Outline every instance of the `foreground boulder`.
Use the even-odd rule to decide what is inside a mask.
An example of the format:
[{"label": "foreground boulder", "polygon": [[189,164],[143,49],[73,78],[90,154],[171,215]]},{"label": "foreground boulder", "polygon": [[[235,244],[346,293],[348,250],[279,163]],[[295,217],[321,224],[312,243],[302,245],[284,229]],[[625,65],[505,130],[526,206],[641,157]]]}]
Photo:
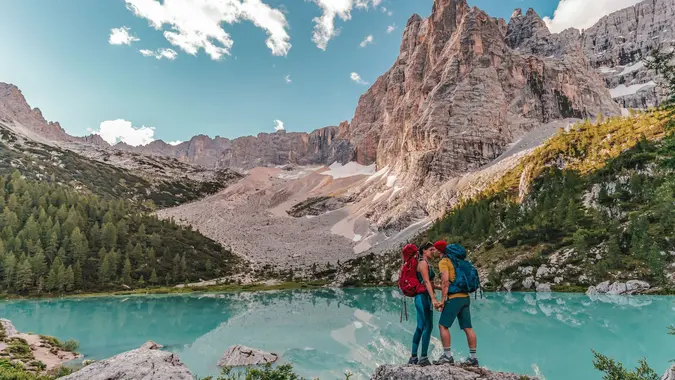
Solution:
[{"label": "foreground boulder", "polygon": [[412,366],[405,366],[385,365],[377,368],[376,372],[372,375],[371,380],[522,380],[537,379],[532,377],[508,373],[494,372],[481,368],[477,368],[450,366],[430,366],[426,367]]},{"label": "foreground boulder", "polygon": [[[157,349],[141,348],[122,353],[107,359],[95,362],[68,376],[61,378],[63,380],[169,380],[194,380],[194,376],[175,354]],[[157,346],[155,343],[147,346]]]},{"label": "foreground boulder", "polygon": [[662,380],[675,380],[675,365],[672,365],[663,375],[661,379]]},{"label": "foreground boulder", "polygon": [[251,366],[258,365],[262,365],[275,362],[279,359],[279,355],[272,353],[270,353],[255,349],[240,345],[234,345],[229,348],[218,362],[218,366],[223,367]]},{"label": "foreground boulder", "polygon": [[4,332],[5,337],[8,338],[18,334],[18,332],[10,320],[6,319],[2,318],[4,319],[0,319],[0,325],[2,329]]}]

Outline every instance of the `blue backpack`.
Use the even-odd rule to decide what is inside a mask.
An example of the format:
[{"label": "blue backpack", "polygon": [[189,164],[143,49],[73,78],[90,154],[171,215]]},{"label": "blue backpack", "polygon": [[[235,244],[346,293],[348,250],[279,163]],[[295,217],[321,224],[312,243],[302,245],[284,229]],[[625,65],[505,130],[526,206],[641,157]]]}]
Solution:
[{"label": "blue backpack", "polygon": [[445,250],[445,256],[449,258],[454,266],[456,275],[455,280],[450,285],[448,291],[449,294],[462,293],[470,293],[475,292],[481,288],[478,271],[473,264],[466,260],[467,252],[463,246],[456,244],[449,244]]}]

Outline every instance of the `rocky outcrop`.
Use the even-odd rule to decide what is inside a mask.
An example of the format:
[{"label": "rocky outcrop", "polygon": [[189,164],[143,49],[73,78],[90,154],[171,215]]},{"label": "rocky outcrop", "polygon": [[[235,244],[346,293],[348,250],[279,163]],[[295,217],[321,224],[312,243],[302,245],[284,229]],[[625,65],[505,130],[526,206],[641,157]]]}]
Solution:
[{"label": "rocky outcrop", "polygon": [[279,359],[279,355],[272,353],[270,353],[240,345],[234,345],[227,350],[218,362],[218,366],[223,367],[253,366],[266,364],[275,362]]},{"label": "rocky outcrop", "polygon": [[494,372],[481,368],[464,368],[453,366],[430,366],[426,367],[412,366],[401,366],[385,365],[377,368],[376,372],[372,375],[371,380],[513,380],[536,379],[528,376],[499,372]]},{"label": "rocky outcrop", "polygon": [[651,288],[650,284],[644,281],[635,280],[631,280],[626,282],[616,282],[610,283],[610,281],[606,281],[594,286],[589,287],[586,293],[588,295],[606,294],[611,295],[626,295],[641,294],[646,292]]},{"label": "rocky outcrop", "polygon": [[661,379],[662,380],[675,380],[675,365],[672,365],[663,375]]},{"label": "rocky outcrop", "polygon": [[655,73],[645,68],[641,61],[659,47],[667,52],[675,43],[675,0],[645,0],[635,5],[613,13],[600,19],[595,25],[583,32],[582,46],[592,66],[603,75],[608,88],[612,89],[613,98],[627,108],[644,108],[659,105],[667,93],[657,85],[663,82]]},{"label": "rocky outcrop", "polygon": [[13,336],[18,334],[18,332],[10,320],[6,319],[2,318],[4,319],[0,319],[0,325],[4,331],[4,338],[9,338]]},{"label": "rocky outcrop", "polygon": [[27,333],[19,333],[10,320],[4,319],[0,319],[0,357],[4,358],[12,362],[20,363],[28,371],[32,373],[40,373],[44,371],[51,371],[65,363],[82,357],[78,353],[64,350],[64,344],[57,339],[52,337]]},{"label": "rocky outcrop", "polygon": [[46,121],[39,108],[31,108],[20,90],[14,85],[0,82],[0,120],[16,122],[31,130],[38,136],[54,141],[74,141],[79,140],[72,136],[68,135],[59,123]]},{"label": "rocky outcrop", "polygon": [[140,348],[131,351],[125,352],[107,359],[95,362],[70,375],[60,378],[64,380],[109,380],[113,379],[136,380],[193,380],[194,376],[180,360],[176,354],[155,349]]}]

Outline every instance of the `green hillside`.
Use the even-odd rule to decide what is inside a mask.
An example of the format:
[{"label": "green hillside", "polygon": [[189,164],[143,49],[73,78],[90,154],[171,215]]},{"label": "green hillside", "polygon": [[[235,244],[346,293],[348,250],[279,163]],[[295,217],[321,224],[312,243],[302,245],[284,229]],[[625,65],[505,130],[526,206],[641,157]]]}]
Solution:
[{"label": "green hillside", "polygon": [[7,293],[30,294],[98,291],[154,285],[169,285],[224,276],[240,272],[242,264],[239,258],[215,242],[188,228],[181,227],[170,221],[163,221],[144,211],[129,201],[83,193],[72,188],[49,181],[25,180],[17,170],[11,176],[0,177],[0,287]]},{"label": "green hillside", "polygon": [[[214,180],[201,182],[184,177],[171,180],[150,180],[124,169],[88,158],[71,151],[33,141],[19,139],[11,129],[0,122],[0,175],[7,175],[17,170],[30,179],[58,182],[98,195],[141,202],[151,201],[158,207],[170,207],[195,200],[218,191],[240,177],[237,173],[227,170],[217,172]],[[162,160],[163,167],[157,167],[158,172],[167,167],[180,170],[186,165],[176,160],[167,158]],[[147,165],[155,164],[146,158]],[[136,161],[144,159],[139,154]],[[114,152],[110,154],[123,154]]]}]

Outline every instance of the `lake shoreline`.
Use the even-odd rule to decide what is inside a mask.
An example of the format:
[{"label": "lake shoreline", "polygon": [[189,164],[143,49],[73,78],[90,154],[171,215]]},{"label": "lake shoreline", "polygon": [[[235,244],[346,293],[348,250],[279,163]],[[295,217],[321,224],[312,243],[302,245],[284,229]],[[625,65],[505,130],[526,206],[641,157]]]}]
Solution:
[{"label": "lake shoreline", "polygon": [[[323,281],[314,281],[310,282],[283,282],[272,284],[263,282],[243,285],[223,285],[171,287],[161,287],[87,293],[72,293],[57,295],[50,294],[42,295],[26,295],[4,294],[0,295],[0,301],[23,300],[43,300],[77,298],[90,298],[114,296],[128,296],[186,294],[253,292],[299,290],[312,290],[328,288],[328,283]],[[581,294],[586,294],[586,288],[578,286],[552,287],[552,293]],[[341,289],[365,289],[383,287],[396,287],[396,283],[380,283],[378,284],[361,284],[354,286],[337,287]],[[643,294],[635,294],[632,296],[675,296],[675,289],[662,289],[655,292]],[[515,291],[521,293],[538,293],[534,290],[529,289]],[[487,290],[483,293],[503,293],[495,290]]]}]

